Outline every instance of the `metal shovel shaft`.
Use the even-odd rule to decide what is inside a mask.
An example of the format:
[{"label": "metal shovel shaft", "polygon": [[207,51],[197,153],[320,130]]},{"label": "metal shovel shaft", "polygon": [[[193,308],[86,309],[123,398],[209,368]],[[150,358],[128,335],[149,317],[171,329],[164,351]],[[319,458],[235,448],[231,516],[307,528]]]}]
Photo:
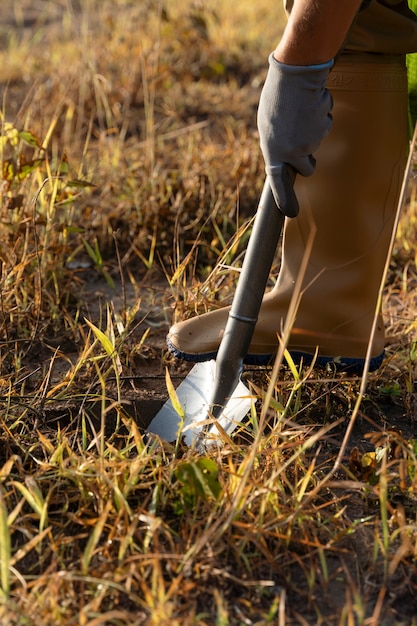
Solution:
[{"label": "metal shovel shaft", "polygon": [[293,189],[295,173],[290,166],[282,164],[282,177],[284,196],[278,208],[267,178],[263,189],[233,301],[216,360],[216,376],[211,403],[211,415],[216,418],[220,416],[227,401],[238,384],[243,367],[243,360],[249,349],[277,246],[282,230],[286,214],[295,215],[298,211],[298,204]]}]

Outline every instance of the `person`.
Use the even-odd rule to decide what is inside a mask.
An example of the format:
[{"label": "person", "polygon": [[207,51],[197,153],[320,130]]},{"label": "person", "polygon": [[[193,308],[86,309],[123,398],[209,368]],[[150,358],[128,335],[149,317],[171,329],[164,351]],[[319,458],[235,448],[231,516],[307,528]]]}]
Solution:
[{"label": "person", "polygon": [[[375,315],[379,317],[372,345],[370,370],[376,370],[383,362],[385,341],[384,323],[378,305],[378,295],[390,245],[409,144],[408,132],[406,54],[417,51],[417,19],[405,0],[286,0],[286,9],[289,17],[280,42],[269,58],[269,70],[261,93],[258,112],[258,127],[266,171],[274,196],[279,181],[274,180],[279,163],[288,163],[297,171],[295,189],[300,205],[299,216],[286,220],[283,239],[281,268],[275,286],[264,296],[250,347],[245,362],[249,364],[268,364],[273,359],[312,229],[315,233],[302,283],[301,298],[288,343],[293,358],[307,363],[314,359],[318,365],[359,372],[363,369]],[[229,306],[172,325],[167,338],[168,349],[177,357],[194,362],[215,358],[227,319]]]}]

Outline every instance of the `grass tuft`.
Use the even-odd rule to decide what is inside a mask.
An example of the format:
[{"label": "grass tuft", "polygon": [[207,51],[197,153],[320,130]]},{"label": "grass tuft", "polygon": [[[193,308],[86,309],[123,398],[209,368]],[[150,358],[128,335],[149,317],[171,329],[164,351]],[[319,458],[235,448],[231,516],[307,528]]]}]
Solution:
[{"label": "grass tuft", "polygon": [[[231,440],[201,456],[178,440],[174,445],[144,439],[144,428],[168,396],[175,400],[175,388],[188,369],[173,362],[163,346],[167,328],[174,320],[223,305],[232,298],[264,176],[256,126],[256,110],[268,56],[285,24],[282,11],[271,1],[224,3],[86,0],[54,2],[3,0],[0,30],[0,329],[0,622],[5,625],[170,626],[241,624],[414,624],[416,612],[416,495],[417,491],[416,368],[416,186],[411,179],[384,292],[384,310],[390,342],[383,368],[370,376],[365,394],[360,378],[294,364],[284,345],[274,370],[246,369],[244,376],[259,401]],[[271,285],[279,267],[278,254]]]}]

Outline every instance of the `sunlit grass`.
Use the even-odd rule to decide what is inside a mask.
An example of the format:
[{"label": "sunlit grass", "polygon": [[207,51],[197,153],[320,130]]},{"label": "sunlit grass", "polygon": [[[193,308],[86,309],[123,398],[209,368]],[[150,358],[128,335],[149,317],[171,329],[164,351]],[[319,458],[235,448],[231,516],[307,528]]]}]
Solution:
[{"label": "sunlit grass", "polygon": [[[269,0],[252,3],[179,3],[94,1],[45,3],[18,1],[6,3],[19,27],[0,31],[0,81],[2,97],[1,149],[0,450],[0,622],[4,624],[53,625],[323,624],[402,623],[416,614],[415,595],[417,448],[415,432],[416,323],[416,197],[413,183],[401,220],[384,300],[390,343],[384,368],[370,376],[367,392],[356,415],[355,447],[349,446],[335,471],[334,465],[361,388],[361,379],[295,366],[286,352],[279,373],[254,369],[244,373],[259,402],[225,447],[201,456],[178,440],[174,445],[144,441],[140,389],[143,374],[159,371],[166,398],[176,382],[164,384],[165,365],[174,376],[177,370],[160,346],[154,347],[155,329],[163,329],[175,319],[222,305],[232,297],[264,175],[256,128],[256,106],[270,51],[277,42],[284,20],[282,8]],[[100,284],[104,297],[87,291],[90,284]],[[24,29],[29,4],[36,19]]]}]

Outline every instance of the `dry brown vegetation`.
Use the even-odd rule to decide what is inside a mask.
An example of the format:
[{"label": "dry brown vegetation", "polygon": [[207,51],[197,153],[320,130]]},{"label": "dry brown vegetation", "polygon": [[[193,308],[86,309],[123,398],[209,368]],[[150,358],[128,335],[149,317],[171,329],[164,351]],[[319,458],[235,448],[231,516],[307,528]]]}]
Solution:
[{"label": "dry brown vegetation", "polygon": [[[3,0],[0,39],[1,142],[0,457],[0,621],[2,625],[158,625],[416,624],[416,544],[417,436],[415,395],[416,361],[416,197],[411,179],[386,287],[384,308],[390,340],[385,366],[370,378],[363,398],[359,378],[287,367],[271,383],[269,370],[246,373],[262,398],[269,384],[273,391],[269,406],[262,402],[229,444],[202,457],[182,445],[148,446],[142,437],[144,425],[167,396],[163,375],[167,364],[176,383],[187,369],[171,361],[164,351],[164,335],[173,318],[217,305],[233,294],[232,275],[216,262],[238,262],[247,237],[240,229],[255,208],[264,178],[254,118],[267,57],[282,29],[283,15],[273,1],[163,3],[156,0]],[[347,448],[338,456],[346,428],[355,420]]]}]

